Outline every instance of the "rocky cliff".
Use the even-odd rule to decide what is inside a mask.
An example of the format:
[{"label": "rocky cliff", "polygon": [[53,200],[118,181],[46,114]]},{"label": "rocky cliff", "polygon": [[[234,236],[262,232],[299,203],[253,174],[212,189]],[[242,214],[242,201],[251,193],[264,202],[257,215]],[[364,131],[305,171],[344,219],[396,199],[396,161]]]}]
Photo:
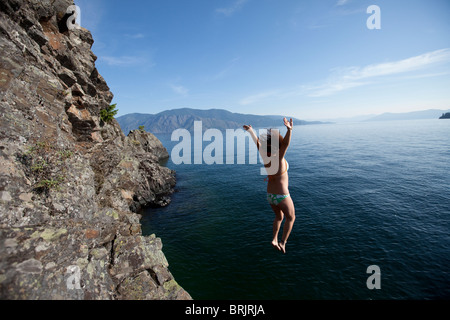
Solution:
[{"label": "rocky cliff", "polygon": [[91,50],[93,39],[90,32],[84,29],[68,30],[66,22],[69,16],[65,11],[74,2],[70,0],[1,0],[0,5],[0,225],[0,299],[190,299],[189,294],[179,286],[169,271],[160,238],[142,236],[138,212],[142,207],[166,205],[175,182],[175,173],[157,163],[169,154],[152,134],[136,131],[125,137],[116,121],[105,123],[100,119],[100,111],[108,107],[114,97],[95,65],[96,57]]}]

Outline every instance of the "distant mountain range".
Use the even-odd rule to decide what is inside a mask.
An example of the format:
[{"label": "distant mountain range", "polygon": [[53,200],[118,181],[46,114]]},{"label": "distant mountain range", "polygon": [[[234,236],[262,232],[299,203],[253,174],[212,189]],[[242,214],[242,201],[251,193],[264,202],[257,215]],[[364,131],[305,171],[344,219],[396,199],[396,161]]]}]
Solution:
[{"label": "distant mountain range", "polygon": [[[181,128],[193,131],[195,121],[202,121],[202,126],[204,130],[212,128],[221,130],[242,128],[243,125],[250,124],[255,128],[276,127],[282,126],[284,116],[277,116],[273,115],[266,116],[246,114],[234,113],[220,109],[201,110],[186,108],[165,111],[157,114],[142,114],[138,113],[128,114],[117,118],[123,132],[127,134],[131,131],[139,128],[139,126],[144,126],[145,130],[154,133],[170,133],[177,129]],[[295,125],[320,124],[324,122],[314,121],[306,121],[293,118]]]},{"label": "distant mountain range", "polygon": [[411,112],[403,113],[386,113],[364,120],[367,121],[380,121],[401,120],[406,120],[429,119],[439,119],[443,113],[449,112],[450,110],[429,109],[429,110]]},{"label": "distant mountain range", "polygon": [[385,113],[377,115],[378,114],[357,115],[359,116],[325,119],[321,119],[321,121],[324,121],[336,123],[361,122],[372,121],[380,121],[403,120],[407,120],[430,119],[439,119],[439,117],[448,112],[450,112],[450,110],[429,109],[429,110],[418,111],[401,113]]}]

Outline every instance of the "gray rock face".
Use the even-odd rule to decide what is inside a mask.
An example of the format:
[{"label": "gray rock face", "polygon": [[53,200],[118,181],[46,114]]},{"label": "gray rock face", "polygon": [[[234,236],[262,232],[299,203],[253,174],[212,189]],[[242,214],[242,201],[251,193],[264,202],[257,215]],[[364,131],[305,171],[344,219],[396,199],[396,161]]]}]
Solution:
[{"label": "gray rock face", "polygon": [[149,152],[157,156],[160,161],[165,160],[169,158],[169,154],[167,150],[157,138],[151,133],[143,131],[137,130],[129,132],[128,137],[131,141],[132,144],[136,145],[140,145],[144,150],[144,151]]},{"label": "gray rock face", "polygon": [[160,238],[142,236],[138,212],[143,207],[167,205],[176,180],[174,172],[159,165],[159,161],[168,156],[167,151],[152,134],[136,131],[125,137],[116,121],[106,124],[100,120],[100,111],[111,104],[113,95],[95,67],[96,56],[90,51],[94,40],[87,29],[69,30],[65,28],[66,8],[74,3],[70,0],[43,1],[3,0],[0,4],[0,174],[0,299],[190,299],[189,294],[178,285],[169,271]]}]

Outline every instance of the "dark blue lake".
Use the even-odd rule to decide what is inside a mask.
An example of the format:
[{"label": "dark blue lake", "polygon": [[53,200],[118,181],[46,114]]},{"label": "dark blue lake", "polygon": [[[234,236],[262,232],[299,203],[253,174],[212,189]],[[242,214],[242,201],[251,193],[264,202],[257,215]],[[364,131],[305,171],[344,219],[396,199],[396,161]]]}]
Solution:
[{"label": "dark blue lake", "polygon": [[[286,157],[289,162],[290,191],[296,208],[297,219],[287,246],[287,254],[283,255],[271,247],[272,225],[274,215],[266,200],[266,183],[260,173],[261,164],[229,165],[175,165],[170,159],[166,166],[177,171],[177,185],[170,206],[159,209],[148,209],[143,215],[142,223],[144,234],[155,234],[162,239],[166,256],[175,279],[196,299],[255,299],[266,300],[291,299],[450,299],[450,120],[415,120],[408,121],[372,122],[300,126],[294,128],[292,142]],[[366,284],[368,277],[367,268],[373,264],[380,268],[381,289],[369,290]],[[157,135],[170,152],[178,142],[172,142],[169,135]],[[204,148],[211,142],[204,142]]]}]

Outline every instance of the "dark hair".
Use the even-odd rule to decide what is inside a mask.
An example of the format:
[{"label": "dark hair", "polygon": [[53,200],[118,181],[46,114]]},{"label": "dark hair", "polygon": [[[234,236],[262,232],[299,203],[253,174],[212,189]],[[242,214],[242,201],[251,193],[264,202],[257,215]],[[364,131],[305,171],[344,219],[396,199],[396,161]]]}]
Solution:
[{"label": "dark hair", "polygon": [[267,131],[267,133],[262,134],[260,137],[262,143],[266,148],[267,154],[271,154],[272,148],[271,143],[272,145],[272,129],[266,129]]}]

